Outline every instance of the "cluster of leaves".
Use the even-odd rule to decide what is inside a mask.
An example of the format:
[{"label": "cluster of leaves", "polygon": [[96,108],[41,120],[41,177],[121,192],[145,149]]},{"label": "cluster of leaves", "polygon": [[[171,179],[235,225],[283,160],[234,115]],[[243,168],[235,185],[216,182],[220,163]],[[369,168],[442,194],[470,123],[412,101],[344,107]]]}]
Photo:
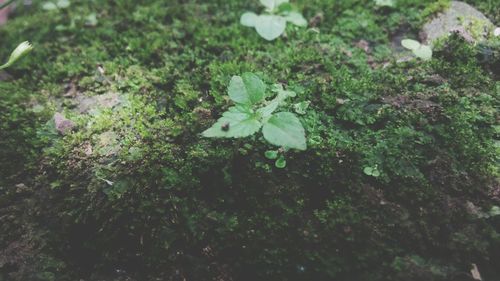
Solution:
[{"label": "cluster of leaves", "polygon": [[272,100],[267,101],[266,85],[259,77],[252,73],[245,73],[241,76],[233,76],[229,84],[228,92],[230,99],[237,104],[230,108],[213,126],[202,133],[204,137],[217,138],[241,138],[253,135],[262,129],[263,136],[271,144],[289,149],[305,150],[307,146],[306,143],[305,131],[298,117],[293,113],[284,111],[275,113],[278,108],[285,103],[288,98],[296,96],[296,92],[285,90],[281,84],[275,84],[270,91],[276,94]]},{"label": "cluster of leaves", "polygon": [[240,21],[242,25],[249,27],[254,27],[259,35],[265,39],[271,41],[282,35],[285,32],[287,21],[297,26],[302,27],[307,26],[307,21],[298,11],[294,11],[288,0],[260,0],[261,4],[265,6],[265,13],[261,15],[258,15],[252,12],[247,12],[242,15]]},{"label": "cluster of leaves", "polygon": [[430,46],[422,44],[419,42],[415,40],[409,39],[405,39],[401,41],[402,46],[407,49],[411,50],[415,56],[423,60],[429,60],[432,58],[433,52]]},{"label": "cluster of leaves", "polygon": [[[27,63],[36,75],[20,77],[21,71],[13,72],[17,83],[0,83],[2,98],[21,94],[27,101],[0,100],[2,124],[0,158],[5,159],[9,184],[1,184],[7,191],[20,182],[35,193],[27,198],[36,208],[21,203],[18,209],[31,210],[37,223],[31,228],[20,220],[18,229],[1,224],[0,249],[32,229],[43,233],[44,254],[64,259],[66,267],[50,267],[55,280],[175,280],[179,279],[286,280],[441,280],[445,278],[409,278],[414,262],[401,269],[400,278],[389,268],[396,256],[421,255],[424,260],[417,268],[434,269],[433,264],[455,267],[448,275],[449,281],[466,271],[471,261],[479,263],[484,279],[493,280],[498,276],[498,216],[472,221],[465,218],[461,202],[469,200],[486,212],[492,205],[485,197],[488,186],[483,180],[489,164],[495,164],[489,127],[494,124],[495,84],[460,41],[444,52],[436,47],[436,60],[431,64],[413,65],[401,64],[373,69],[351,44],[362,34],[383,45],[387,39],[386,29],[398,28],[404,14],[413,17],[427,1],[399,1],[391,17],[370,12],[371,1],[303,1],[310,9],[325,12],[320,34],[307,33],[263,48],[260,41],[242,34],[241,25],[226,26],[240,16],[231,12],[247,6],[247,1],[231,1],[231,5],[221,5],[219,0],[187,1],[161,9],[166,1],[152,0],[129,15],[134,1],[101,1],[99,6],[100,24],[94,29],[86,29],[79,20],[73,32],[53,32],[53,26],[69,23],[70,19],[96,11],[93,1],[75,1],[74,7],[47,19],[47,26],[35,31],[30,25],[47,18],[47,12],[39,11],[15,18],[0,31],[1,44],[32,33],[38,50]],[[253,152],[253,142],[237,147],[217,145],[197,137],[202,128],[211,126],[212,110],[225,106],[226,77],[244,69],[262,69],[271,80],[286,81],[301,99],[311,100],[315,106],[300,120],[307,133],[308,150],[285,171],[270,172],[260,166],[261,155]],[[112,90],[145,100],[141,103],[129,100],[125,106],[81,119],[77,131],[35,150],[30,145],[37,137],[26,123],[11,121],[19,114],[28,115],[22,118],[43,123],[53,115],[28,114],[32,100],[63,93],[66,81],[74,82],[78,90],[96,95]],[[0,280],[39,280],[35,278],[11,278],[19,262],[0,268]],[[304,112],[307,102],[281,108],[297,113]],[[6,203],[5,215],[18,219],[3,194],[0,200]],[[444,82],[437,86],[425,79],[438,73]],[[338,34],[329,27],[346,28],[337,22],[350,22],[350,29]],[[24,163],[33,163],[33,174],[24,177]],[[72,47],[60,48],[60,43],[69,33]],[[284,152],[278,149],[265,156],[280,159]],[[33,263],[25,263],[37,273],[44,272]],[[365,166],[371,167],[371,177],[362,176]],[[303,44],[313,36],[322,44]],[[121,28],[131,21],[142,28]],[[338,51],[344,48],[354,53],[351,58]],[[94,70],[97,63],[102,64],[103,73]],[[34,157],[20,161],[29,152]],[[62,106],[70,113],[72,107],[67,104]],[[2,58],[8,55],[3,47]]]}]

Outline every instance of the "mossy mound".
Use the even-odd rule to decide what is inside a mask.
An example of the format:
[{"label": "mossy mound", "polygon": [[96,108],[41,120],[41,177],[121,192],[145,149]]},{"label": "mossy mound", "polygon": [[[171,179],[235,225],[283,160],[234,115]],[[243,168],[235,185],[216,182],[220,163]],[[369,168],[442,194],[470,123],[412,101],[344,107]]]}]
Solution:
[{"label": "mossy mound", "polygon": [[[424,62],[414,59],[400,63],[391,48],[391,39],[402,31],[415,38],[426,19],[444,6],[433,1],[400,0],[394,8],[378,7],[370,0],[344,1],[316,0],[294,2],[311,22],[309,28],[288,27],[285,35],[270,43],[260,38],[254,30],[238,24],[242,12],[259,10],[258,1],[131,1],[80,1],[63,10],[43,11],[37,6],[20,9],[0,32],[0,57],[4,58],[20,38],[32,40],[36,50],[20,64],[8,71],[13,79],[0,82],[0,280],[402,280],[471,280],[472,263],[476,265],[485,280],[495,280],[500,274],[500,217],[489,211],[500,204],[498,173],[499,38],[473,46],[456,35],[437,43],[432,61]],[[204,139],[200,135],[231,105],[226,92],[230,77],[251,71],[270,84],[279,82],[298,93],[295,102],[310,101],[311,106],[301,120],[307,132],[308,150],[287,152],[287,168],[278,170],[263,154],[271,147],[259,137],[231,140]],[[60,111],[76,125],[72,133],[58,134],[51,116]],[[497,7],[492,1],[468,1],[494,20],[498,20]],[[113,97],[113,101],[101,103],[92,103],[92,97]],[[379,170],[378,178],[362,172],[368,167]],[[91,15],[96,14],[97,23],[88,21]]]}]

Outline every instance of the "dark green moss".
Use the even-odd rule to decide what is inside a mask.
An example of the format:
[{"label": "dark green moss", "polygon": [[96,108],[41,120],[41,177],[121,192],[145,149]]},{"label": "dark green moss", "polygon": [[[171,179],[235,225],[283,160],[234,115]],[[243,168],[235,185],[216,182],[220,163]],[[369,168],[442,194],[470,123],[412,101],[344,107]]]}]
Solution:
[{"label": "dark green moss", "polygon": [[[426,63],[416,60],[397,63],[391,50],[392,36],[404,29],[413,35],[424,22],[423,10],[430,15],[440,10],[446,2],[401,0],[394,9],[376,7],[373,1],[296,1],[308,19],[315,17],[314,29],[288,28],[285,36],[273,42],[262,41],[253,29],[240,26],[239,16],[246,10],[258,11],[258,1],[101,1],[73,1],[69,10],[48,12],[36,8],[20,9],[0,32],[0,57],[6,57],[20,38],[33,40],[36,51],[9,71],[13,80],[0,82],[0,218],[0,280],[231,280],[458,280],[470,272],[471,263],[477,264],[484,278],[494,279],[500,273],[495,263],[500,257],[499,218],[485,215],[500,200],[498,192],[497,112],[500,83],[494,66],[498,64],[498,44],[493,39],[477,48],[454,36],[436,46],[434,59]],[[296,101],[311,101],[311,109],[302,118],[309,140],[307,152],[287,152],[287,168],[279,171],[263,154],[271,147],[257,137],[238,140],[212,140],[199,137],[230,104],[225,93],[231,76],[253,71],[269,84],[280,82],[298,93]],[[80,114],[77,99],[111,93],[121,98],[117,106]],[[51,117],[55,111],[62,112],[76,124],[75,132],[62,136],[56,132]],[[96,27],[85,26],[85,15],[95,12],[99,21]],[[494,19],[496,6],[478,2],[478,7]],[[381,174],[377,179],[363,173],[363,168],[377,166]],[[370,45],[368,51],[356,46],[361,39]],[[21,253],[9,259],[11,252]]]}]

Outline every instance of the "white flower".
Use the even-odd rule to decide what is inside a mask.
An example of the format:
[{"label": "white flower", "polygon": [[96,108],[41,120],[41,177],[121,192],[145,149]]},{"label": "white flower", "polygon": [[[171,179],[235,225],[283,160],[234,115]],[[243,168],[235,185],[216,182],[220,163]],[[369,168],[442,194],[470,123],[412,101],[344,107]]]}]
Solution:
[{"label": "white flower", "polygon": [[18,45],[14,51],[11,54],[9,58],[8,62],[3,65],[0,66],[0,70],[11,66],[12,65],[21,58],[28,54],[33,48],[33,46],[27,41],[25,41]]}]

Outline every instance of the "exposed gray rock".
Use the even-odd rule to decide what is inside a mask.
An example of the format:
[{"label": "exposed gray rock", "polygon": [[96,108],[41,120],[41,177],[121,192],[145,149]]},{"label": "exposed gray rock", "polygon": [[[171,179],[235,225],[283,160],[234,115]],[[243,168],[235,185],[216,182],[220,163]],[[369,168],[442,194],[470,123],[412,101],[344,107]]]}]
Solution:
[{"label": "exposed gray rock", "polygon": [[473,7],[466,3],[459,1],[452,1],[450,7],[445,11],[439,14],[429,22],[425,24],[420,34],[421,40],[427,44],[432,44],[437,39],[447,35],[451,32],[457,32],[468,41],[475,42],[483,40],[493,31],[494,26],[490,20],[483,14]]},{"label": "exposed gray rock", "polygon": [[63,135],[64,135],[73,130],[75,126],[75,123],[72,121],[68,119],[62,114],[57,112],[57,113],[54,114],[54,118],[55,126],[56,130]]},{"label": "exposed gray rock", "polygon": [[77,111],[80,113],[87,113],[92,111],[98,108],[113,108],[121,103],[121,98],[119,94],[114,92],[110,92],[105,94],[96,96],[91,96],[79,95],[75,98],[77,105]]}]

